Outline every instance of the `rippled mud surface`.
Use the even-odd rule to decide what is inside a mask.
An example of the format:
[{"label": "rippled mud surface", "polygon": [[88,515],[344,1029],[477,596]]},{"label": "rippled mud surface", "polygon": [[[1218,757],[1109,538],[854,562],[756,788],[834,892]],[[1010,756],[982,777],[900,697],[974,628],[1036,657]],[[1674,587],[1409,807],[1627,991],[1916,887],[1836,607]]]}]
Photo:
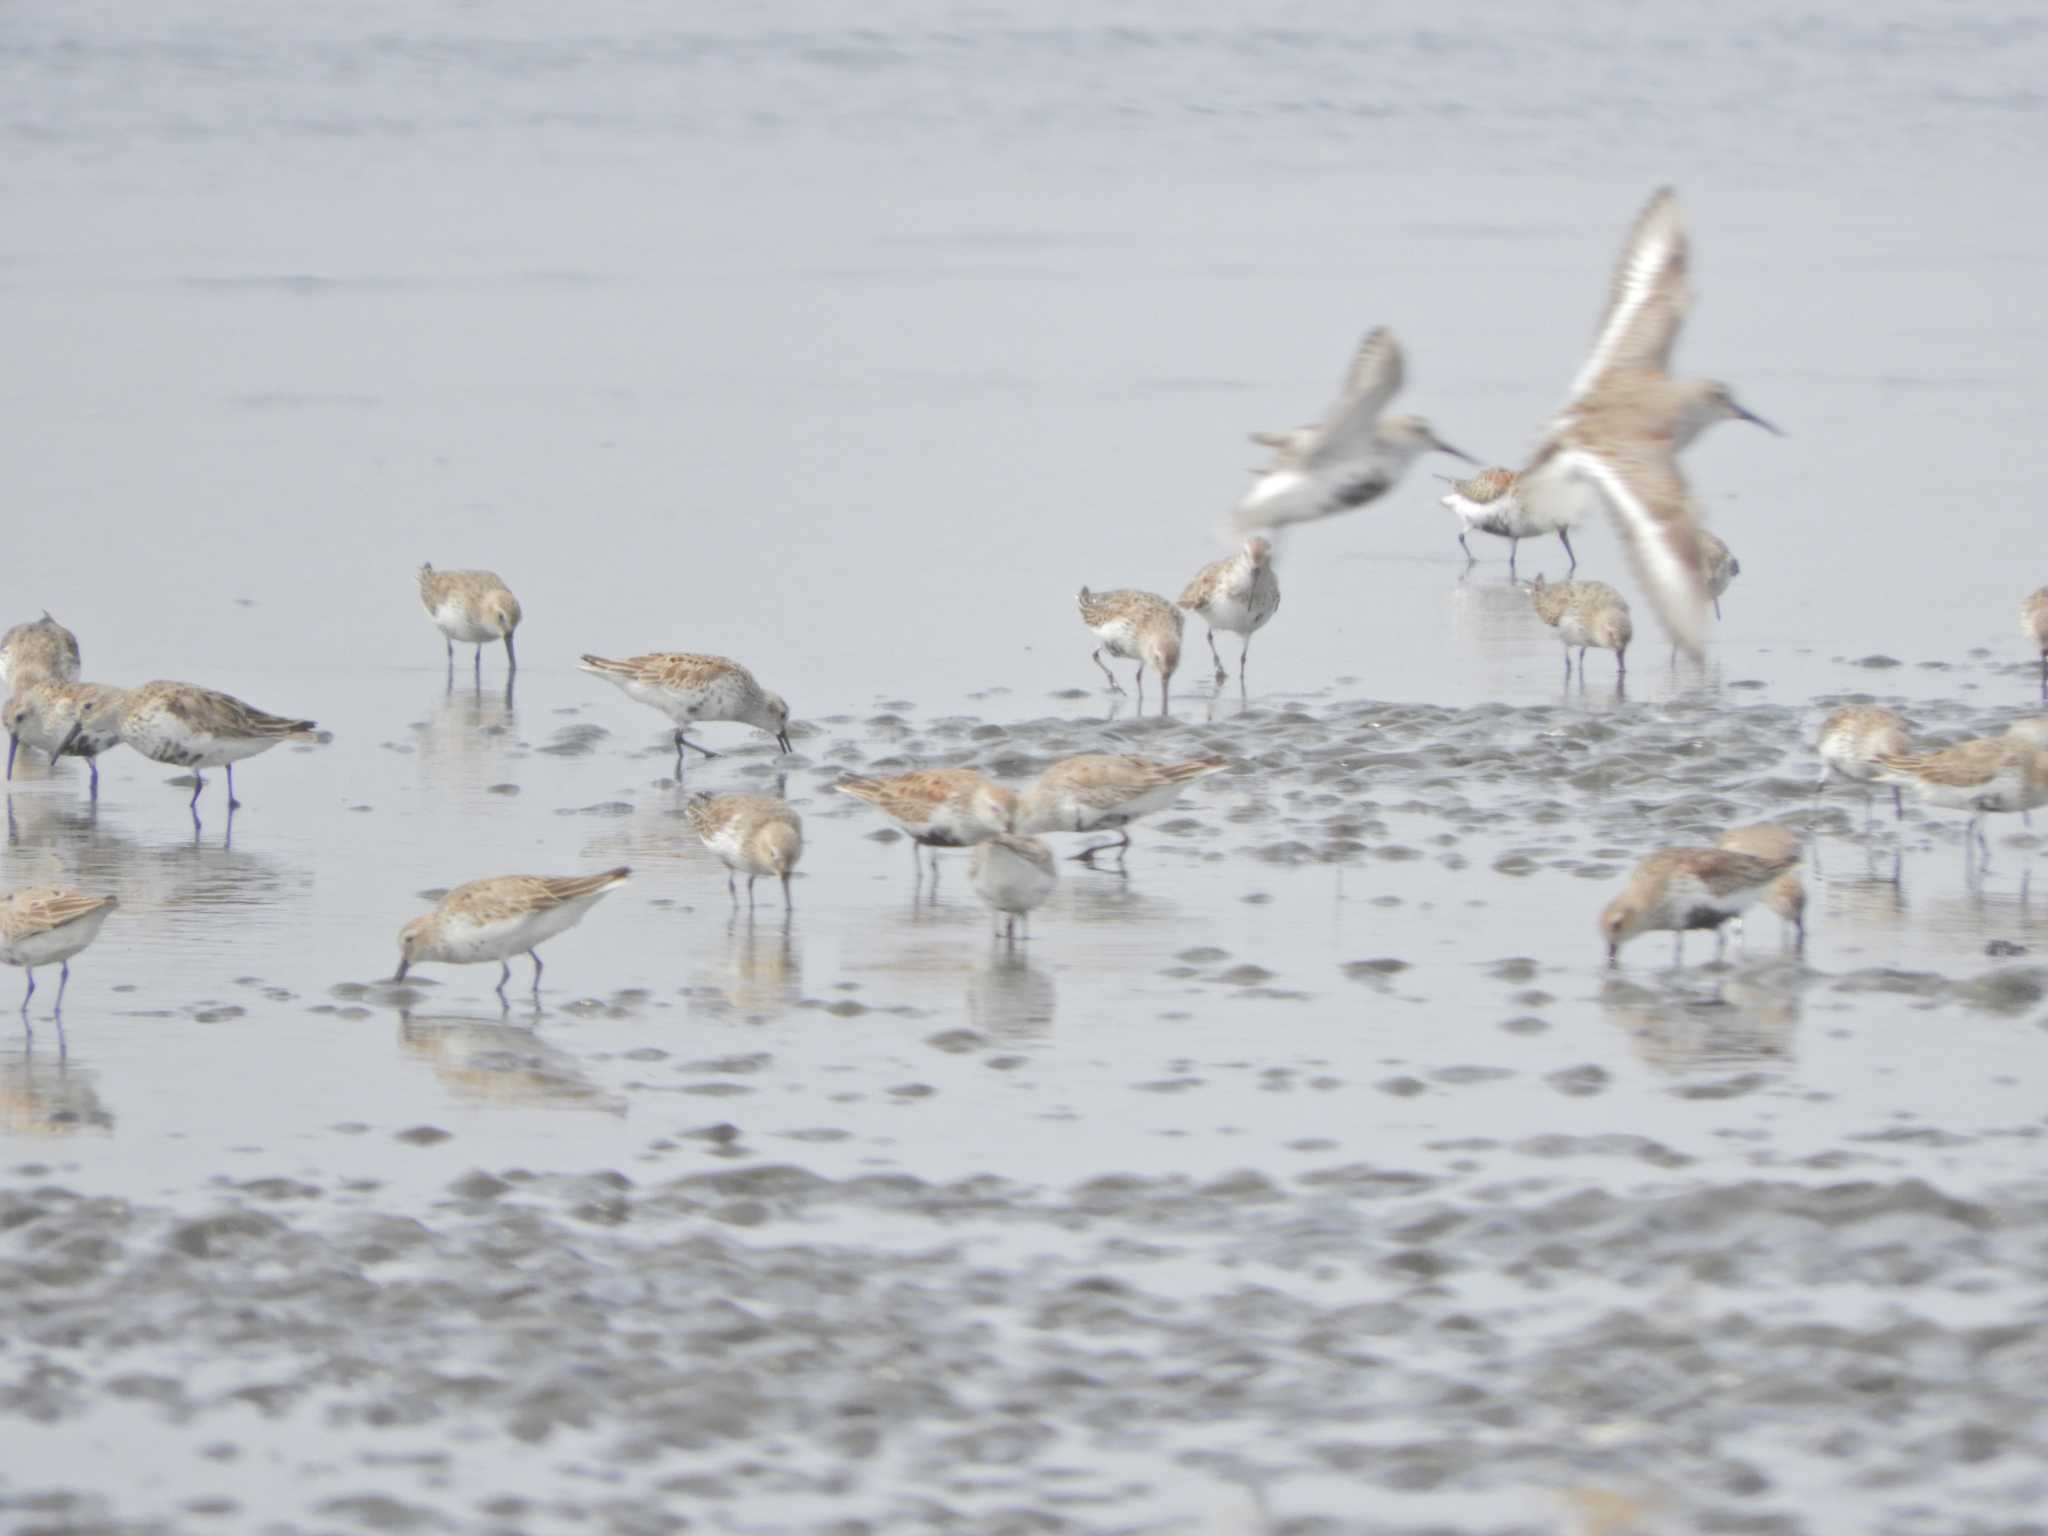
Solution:
[{"label": "rippled mud surface", "polygon": [[[13,1323],[0,1367],[12,1519],[53,1528],[691,1529],[781,1531],[2019,1531],[2040,1503],[2040,1105],[2048,974],[2031,886],[2040,847],[2015,819],[1994,827],[1989,870],[1966,865],[1959,817],[1812,793],[1811,728],[1847,692],[1786,706],[1729,681],[1639,702],[1590,689],[1519,707],[1195,696],[1174,719],[1128,719],[1083,692],[1028,718],[891,701],[870,713],[807,722],[789,765],[748,741],[690,771],[698,787],[784,782],[809,832],[795,908],[733,909],[720,867],[683,835],[670,752],[633,712],[543,669],[504,699],[457,689],[377,752],[304,751],[247,776],[235,830],[178,836],[183,797],[129,763],[82,833],[65,772],[17,787],[15,859],[82,836],[88,877],[121,893],[129,930],[80,962],[60,1056],[48,1021],[1,1069],[0,1282]],[[900,839],[829,785],[844,771],[961,761],[1019,780],[1061,754],[1110,747],[1231,760],[1138,834],[1125,871],[1070,864],[1027,944],[997,943],[954,855],[915,877]],[[468,866],[420,780],[482,817],[539,831],[536,868],[632,863],[636,880],[550,949],[547,991],[499,1009],[483,966],[386,981],[396,924]],[[1606,967],[1592,918],[1639,853],[1770,815],[1812,827],[1810,939],[1803,953],[1760,911],[1723,961],[1696,935],[1680,968],[1655,936]],[[325,935],[229,981],[197,964],[240,921]],[[413,835],[379,868],[317,859],[296,840],[387,818]],[[2003,728],[2019,711],[1896,698],[1930,742]],[[2000,664],[1959,663],[1954,694],[2021,696]],[[117,1487],[93,1468],[137,1443],[141,1472]]]}]

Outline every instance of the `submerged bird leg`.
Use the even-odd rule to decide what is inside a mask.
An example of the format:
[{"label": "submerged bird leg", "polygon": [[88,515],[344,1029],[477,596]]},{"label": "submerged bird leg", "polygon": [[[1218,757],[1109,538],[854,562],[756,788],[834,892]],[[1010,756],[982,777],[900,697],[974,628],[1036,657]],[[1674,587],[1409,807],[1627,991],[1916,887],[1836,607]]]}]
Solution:
[{"label": "submerged bird leg", "polygon": [[[1468,567],[1476,562],[1476,556],[1473,555],[1467,542],[1465,533],[1462,531],[1457,535],[1462,551],[1467,555]],[[1511,558],[1511,570],[1512,568],[1512,556]]]},{"label": "submerged bird leg", "polygon": [[237,808],[240,804],[234,793],[232,763],[225,765],[227,785],[227,803],[230,810]]},{"label": "submerged bird leg", "polygon": [[748,909],[750,913],[755,909],[755,885],[758,877],[750,873],[748,891]]},{"label": "submerged bird leg", "polygon": [[60,985],[53,1009],[54,1014],[60,1018],[65,990],[68,984],[68,960],[60,962]]},{"label": "submerged bird leg", "polygon": [[728,889],[732,904],[736,909],[737,903],[737,892],[735,874],[729,870],[728,879]]},{"label": "submerged bird leg", "polygon": [[543,968],[543,964],[536,950],[529,951],[530,958],[534,961],[534,968],[533,993],[537,996],[540,990]]},{"label": "submerged bird leg", "polygon": [[1510,549],[1510,572],[1512,578],[1517,572],[1517,563],[1519,538],[1511,538]]},{"label": "submerged bird leg", "polygon": [[33,968],[26,968],[27,988],[22,1002],[20,1012],[22,1017],[26,1022],[28,1013],[29,1003],[35,993],[35,985],[33,973]]},{"label": "submerged bird leg", "polygon": [[1625,675],[1626,671],[1625,648],[1616,652],[1617,658],[1618,677]]},{"label": "submerged bird leg", "polygon": [[480,686],[481,676],[481,658],[483,646],[480,642],[475,648],[474,669],[475,678]]},{"label": "submerged bird leg", "polygon": [[921,885],[923,877],[923,865],[920,846],[914,838],[909,840],[909,845],[913,860],[913,871],[916,882]]},{"label": "submerged bird leg", "polygon": [[97,800],[99,787],[96,758],[88,758],[90,799]]},{"label": "submerged bird leg", "polygon": [[1135,676],[1136,704],[1136,713],[1142,717],[1144,677],[1144,665],[1142,661],[1137,664]]},{"label": "submerged bird leg", "polygon": [[510,979],[510,972],[509,961],[501,961],[501,978],[495,989],[502,1001],[505,997],[505,989]]},{"label": "submerged bird leg", "polygon": [[451,675],[454,661],[452,637],[447,637],[446,642],[447,666]]},{"label": "submerged bird leg", "polygon": [[1903,814],[1901,786],[1895,784],[1891,787],[1894,801],[1895,821],[1902,820]]},{"label": "submerged bird leg", "polygon": [[1207,631],[1207,641],[1212,653],[1212,657],[1215,668],[1214,680],[1216,684],[1221,685],[1227,681],[1227,673],[1216,646],[1213,627]]},{"label": "submerged bird leg", "polygon": [[1560,539],[1567,553],[1569,561],[1568,574],[1576,569],[1576,557],[1569,540],[1567,530],[1559,529],[1559,535]]},{"label": "submerged bird leg", "polygon": [[1251,637],[1248,632],[1243,638],[1241,650],[1239,676],[1242,694],[1244,688],[1248,658],[1249,641]]},{"label": "submerged bird leg", "polygon": [[196,808],[197,802],[203,790],[205,782],[201,773],[195,768],[194,772],[195,786],[189,805],[194,810],[195,820],[197,820]]},{"label": "submerged bird leg", "polygon": [[1122,695],[1125,691],[1115,677],[1113,672],[1102,657],[1101,648],[1097,647],[1092,654],[1092,658],[1095,663],[1104,674],[1111,692]]}]

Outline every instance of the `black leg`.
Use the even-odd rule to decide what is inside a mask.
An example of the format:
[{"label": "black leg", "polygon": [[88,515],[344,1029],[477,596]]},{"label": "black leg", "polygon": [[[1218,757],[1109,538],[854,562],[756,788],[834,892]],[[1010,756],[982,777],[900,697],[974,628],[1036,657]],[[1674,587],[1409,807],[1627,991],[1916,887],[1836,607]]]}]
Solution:
[{"label": "black leg", "polygon": [[1170,714],[1170,674],[1161,676],[1160,683],[1161,703],[1160,712],[1162,719]]},{"label": "black leg", "polygon": [[1221,660],[1214,638],[1214,631],[1211,627],[1207,632],[1207,641],[1212,653],[1212,658],[1215,668],[1214,681],[1219,686],[1227,681],[1227,672]]},{"label": "black leg", "polygon": [[1137,666],[1135,678],[1136,698],[1136,714],[1142,717],[1143,701],[1143,695],[1144,665],[1141,661]]},{"label": "black leg", "polygon": [[1895,784],[1891,787],[1894,801],[1895,821],[1902,820],[1903,815],[1901,786]]},{"label": "black leg", "polygon": [[1510,572],[1512,578],[1517,572],[1517,562],[1519,539],[1511,539],[1510,558]]},{"label": "black leg", "polygon": [[196,806],[204,785],[203,775],[195,768],[194,772],[195,788],[189,804],[194,811],[196,820]]},{"label": "black leg", "polygon": [[674,734],[674,742],[676,754],[676,775],[679,781],[683,780],[686,776],[685,739],[682,731],[679,727]]},{"label": "black leg", "polygon": [[99,783],[96,762],[96,758],[88,758],[90,792],[89,798],[96,801],[99,789]]},{"label": "black leg", "polygon": [[1250,634],[1248,631],[1243,638],[1241,651],[1239,677],[1242,694],[1245,684]]},{"label": "black leg", "polygon": [[509,961],[501,961],[501,978],[495,990],[500,997],[502,1002],[505,998],[505,989],[510,979],[510,972]]},{"label": "black leg", "polygon": [[755,887],[758,876],[750,874],[748,892],[748,909],[751,914],[755,907]]},{"label": "black leg", "polygon": [[21,1006],[21,1016],[26,1020],[30,1003],[35,991],[35,985],[32,968],[26,968],[27,986]]},{"label": "black leg", "polygon": [[923,865],[922,854],[919,844],[912,838],[909,842],[909,847],[912,854],[914,879],[918,885],[922,885],[923,875]]},{"label": "black leg", "polygon": [[482,644],[478,644],[475,649],[474,666],[474,675],[477,683],[480,687],[481,667]]},{"label": "black leg", "polygon": [[737,908],[737,890],[734,874],[729,870],[728,879],[728,885],[729,897],[733,906]]},{"label": "black leg", "polygon": [[1626,670],[1625,649],[1616,651],[1617,659],[1618,676],[1625,675]]},{"label": "black leg", "polygon": [[1569,561],[1568,575],[1576,569],[1576,557],[1569,540],[1567,530],[1559,529],[1559,535],[1560,539],[1567,553]]},{"label": "black leg", "polygon": [[447,667],[449,672],[452,673],[454,659],[453,654],[453,641],[451,636],[446,641]]},{"label": "black leg", "polygon": [[536,950],[528,952],[534,964],[533,993],[537,997],[540,991],[543,968],[543,964]]},{"label": "black leg", "polygon": [[54,1013],[60,1017],[65,990],[68,984],[68,960],[60,963],[60,985],[54,1006]]},{"label": "black leg", "polygon": [[1092,654],[1092,659],[1106,677],[1111,692],[1122,695],[1125,691],[1116,679],[1113,672],[1102,657],[1101,649],[1099,646]]},{"label": "black leg", "polygon": [[1476,562],[1476,557],[1472,553],[1467,542],[1465,533],[1461,531],[1458,536],[1458,541],[1468,560],[1468,566]]},{"label": "black leg", "polygon": [[240,802],[236,797],[234,789],[232,764],[230,762],[225,768],[227,783],[228,806],[231,811],[239,806]]}]

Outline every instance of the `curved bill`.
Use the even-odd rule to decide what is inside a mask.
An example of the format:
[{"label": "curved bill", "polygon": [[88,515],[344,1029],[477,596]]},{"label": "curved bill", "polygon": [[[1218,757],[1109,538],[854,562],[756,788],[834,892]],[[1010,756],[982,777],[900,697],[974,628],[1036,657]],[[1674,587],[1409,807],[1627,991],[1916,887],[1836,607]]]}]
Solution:
[{"label": "curved bill", "polygon": [[19,744],[18,735],[10,733],[10,744],[7,759],[6,778],[11,781],[14,764]]},{"label": "curved bill", "polygon": [[1475,465],[1480,465],[1482,461],[1463,451],[1452,446],[1439,439],[1434,439],[1433,443],[1436,450],[1449,454],[1466,462]]},{"label": "curved bill", "polygon": [[395,983],[404,981],[407,975],[409,967],[409,960],[402,956],[395,974],[391,979]]},{"label": "curved bill", "polygon": [[1775,435],[1786,436],[1782,429],[1738,404],[1731,402],[1731,408],[1738,419],[1754,424]]},{"label": "curved bill", "polygon": [[82,732],[82,721],[74,725],[51,755],[53,760],[68,753],[79,738]]}]

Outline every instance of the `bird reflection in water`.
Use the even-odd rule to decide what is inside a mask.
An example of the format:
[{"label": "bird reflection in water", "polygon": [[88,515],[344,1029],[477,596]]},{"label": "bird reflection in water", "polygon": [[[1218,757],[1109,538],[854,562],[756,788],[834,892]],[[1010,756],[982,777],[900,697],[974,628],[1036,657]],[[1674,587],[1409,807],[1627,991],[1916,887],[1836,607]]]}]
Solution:
[{"label": "bird reflection in water", "polygon": [[418,757],[435,784],[445,784],[452,773],[462,789],[482,792],[503,775],[505,746],[517,740],[518,718],[514,700],[517,673],[513,673],[501,688],[456,686],[436,698],[419,730]]},{"label": "bird reflection in water", "polygon": [[727,924],[728,975],[721,989],[729,1005],[740,1014],[765,1018],[780,1015],[799,1000],[802,989],[802,958],[794,927],[794,914],[788,910],[763,922],[743,908],[735,911]]},{"label": "bird reflection in water", "polygon": [[987,1036],[1017,1038],[1042,1036],[1050,1032],[1056,1014],[1057,994],[1052,976],[1044,967],[1032,963],[1023,949],[1008,945],[994,946],[970,977],[966,995],[966,1011],[971,1027]]},{"label": "bird reflection in water", "polygon": [[49,1137],[76,1135],[83,1131],[111,1132],[115,1117],[101,1102],[94,1082],[95,1074],[72,1064],[62,1056],[38,1055],[31,1051],[0,1063],[0,1136]]},{"label": "bird reflection in water", "polygon": [[591,1082],[573,1056],[549,1044],[529,1026],[483,1015],[424,1015],[403,1006],[398,1010],[400,1047],[408,1057],[426,1062],[452,1097],[467,1102],[586,1109],[624,1115],[626,1105]]},{"label": "bird reflection in water", "polygon": [[1710,991],[1680,984],[1652,988],[1623,978],[1609,978],[1599,1000],[1608,1020],[1627,1035],[1635,1052],[1649,1065],[1670,1075],[1788,1066],[1793,1059],[1793,1040],[1803,1013],[1803,990],[1814,978],[1799,961],[1773,960],[1715,980]]}]

